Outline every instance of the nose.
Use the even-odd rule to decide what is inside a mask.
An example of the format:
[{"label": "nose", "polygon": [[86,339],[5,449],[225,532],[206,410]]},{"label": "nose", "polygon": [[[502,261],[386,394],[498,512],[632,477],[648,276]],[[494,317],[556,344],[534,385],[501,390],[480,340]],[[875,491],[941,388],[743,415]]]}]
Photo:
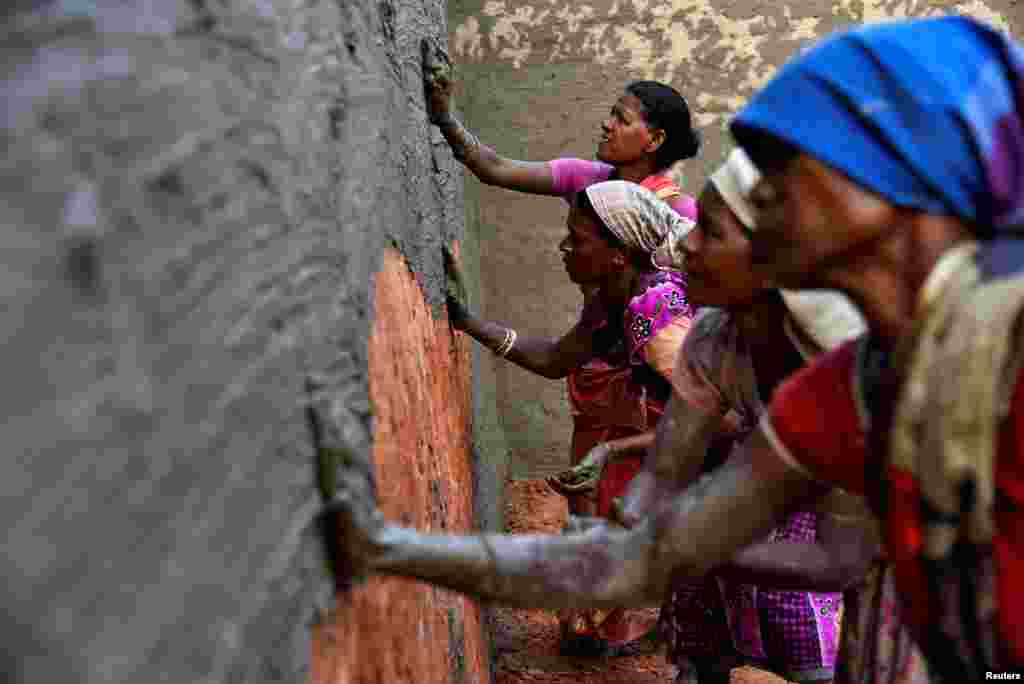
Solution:
[{"label": "nose", "polygon": [[558,245],[558,248],[562,255],[568,254],[571,250],[569,245],[569,241],[568,237],[561,239]]},{"label": "nose", "polygon": [[602,132],[607,135],[611,131],[612,125],[612,119],[609,118],[602,121],[601,128]]}]

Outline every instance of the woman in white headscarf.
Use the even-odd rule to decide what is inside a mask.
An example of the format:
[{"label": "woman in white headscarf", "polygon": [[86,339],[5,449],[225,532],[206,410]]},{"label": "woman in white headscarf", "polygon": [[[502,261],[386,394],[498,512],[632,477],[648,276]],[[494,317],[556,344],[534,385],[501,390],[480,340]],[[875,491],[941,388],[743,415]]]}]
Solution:
[{"label": "woman in white headscarf", "polygon": [[[567,221],[568,234],[559,245],[570,280],[591,292],[578,323],[559,339],[528,337],[496,323],[484,321],[469,312],[458,296],[448,298],[452,323],[515,364],[549,378],[561,378],[585,366],[602,368],[598,381],[588,382],[589,373],[578,374],[569,391],[574,413],[573,451],[579,459],[589,452],[616,453],[620,456],[594,484],[593,508],[588,515],[607,516],[613,499],[621,495],[642,464],[643,451],[653,440],[653,431],[668,399],[675,358],[693,314],[685,294],[685,281],[682,272],[657,266],[671,261],[671,251],[694,225],[649,190],[637,184],[619,180],[596,183],[576,194]],[[656,621],[655,611],[569,611],[563,615],[563,650],[579,655],[628,653],[643,645],[639,639],[652,630]]]}]

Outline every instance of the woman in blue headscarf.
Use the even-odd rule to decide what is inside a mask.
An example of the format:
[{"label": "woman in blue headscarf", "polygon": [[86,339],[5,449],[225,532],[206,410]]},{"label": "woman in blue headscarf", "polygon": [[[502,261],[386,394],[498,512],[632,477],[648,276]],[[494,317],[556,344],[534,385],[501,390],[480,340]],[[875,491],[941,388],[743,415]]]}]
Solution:
[{"label": "woman in blue headscarf", "polygon": [[753,240],[756,260],[783,286],[840,288],[857,303],[869,322],[869,334],[791,378],[775,395],[763,428],[782,456],[812,477],[865,493],[883,519],[906,615],[935,670],[974,680],[999,662],[1024,662],[1024,595],[1017,579],[1024,570],[1024,394],[1017,326],[1024,299],[1024,254],[1020,237],[1024,215],[1024,52],[1019,45],[978,22],[960,16],[868,27],[838,35],[789,64],[735,117],[732,133],[765,174],[752,193],[761,228]]},{"label": "woman in blue headscarf", "polygon": [[625,531],[602,524],[575,536],[432,536],[387,524],[368,499],[346,489],[332,509],[343,532],[344,548],[357,567],[420,578],[477,596],[525,606],[554,607],[657,602],[675,581],[702,576],[768,530],[786,515],[824,496],[835,486],[866,494],[886,527],[886,546],[907,618],[928,661],[932,681],[985,681],[985,673],[1024,667],[1024,512],[1024,378],[1018,319],[1024,304],[1024,245],[1015,235],[1024,204],[1023,59],[1021,47],[982,24],[961,17],[878,24],[837,34],[785,66],[736,118],[732,132],[764,174],[752,193],[759,229],[751,239],[760,261],[781,288],[828,287],[842,290],[859,306],[868,324],[868,335],[824,355],[778,387],[760,424],[726,463]]}]

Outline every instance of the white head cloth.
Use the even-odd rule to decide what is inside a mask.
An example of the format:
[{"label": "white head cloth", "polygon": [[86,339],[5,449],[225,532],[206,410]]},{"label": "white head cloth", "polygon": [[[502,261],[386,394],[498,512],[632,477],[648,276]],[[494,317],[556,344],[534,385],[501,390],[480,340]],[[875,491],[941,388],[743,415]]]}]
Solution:
[{"label": "white head cloth", "polygon": [[650,254],[654,267],[681,270],[683,262],[681,244],[686,235],[695,226],[693,222],[681,216],[665,202],[649,190],[635,183],[619,180],[614,180],[594,184],[586,187],[586,193],[595,211],[607,228],[627,247]]},{"label": "white head cloth", "polygon": [[[823,349],[831,349],[863,333],[867,327],[862,317],[846,296],[839,292],[830,290],[780,290],[792,317],[802,330]],[[746,154],[739,148],[735,148],[721,167],[709,179],[732,212],[751,231],[756,231],[756,211],[749,199],[750,193],[762,176]]]}]

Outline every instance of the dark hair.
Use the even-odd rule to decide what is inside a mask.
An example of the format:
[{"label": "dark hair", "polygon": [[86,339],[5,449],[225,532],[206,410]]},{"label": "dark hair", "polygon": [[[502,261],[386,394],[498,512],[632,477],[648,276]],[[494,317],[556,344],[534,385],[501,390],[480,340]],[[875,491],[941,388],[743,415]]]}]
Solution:
[{"label": "dark hair", "polygon": [[700,146],[699,134],[692,128],[690,111],[686,101],[679,92],[670,86],[656,81],[636,81],[626,87],[626,92],[636,97],[641,103],[643,116],[646,123],[665,132],[666,138],[654,155],[658,169],[664,169],[679,160],[692,158],[698,153]]}]

